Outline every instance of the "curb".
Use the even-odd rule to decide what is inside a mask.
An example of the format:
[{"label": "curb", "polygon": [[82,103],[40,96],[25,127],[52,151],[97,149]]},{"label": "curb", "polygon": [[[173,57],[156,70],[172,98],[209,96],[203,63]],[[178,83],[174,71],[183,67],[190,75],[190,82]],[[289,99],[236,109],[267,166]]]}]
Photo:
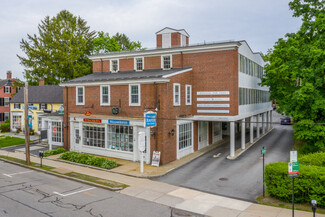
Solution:
[{"label": "curb", "polygon": [[75,181],[81,183],[101,188],[112,191],[119,191],[123,189],[122,187],[115,188],[99,184],[91,182],[84,180],[79,179],[72,177],[67,176],[62,174],[56,173],[49,171],[22,164],[5,159],[1,158],[0,159],[0,160],[5,162],[19,166],[33,170],[47,174],[56,176],[61,178],[65,178],[66,179]]},{"label": "curb", "polygon": [[275,127],[273,127],[258,138],[252,143],[251,144],[250,143],[251,142],[249,142],[244,145],[248,144],[250,144],[250,145],[248,145],[248,147],[241,151],[236,155],[234,157],[230,157],[230,155],[227,156],[227,159],[230,160],[234,160],[238,158],[239,156],[245,152],[256,143],[265,136],[269,134],[274,128]]}]

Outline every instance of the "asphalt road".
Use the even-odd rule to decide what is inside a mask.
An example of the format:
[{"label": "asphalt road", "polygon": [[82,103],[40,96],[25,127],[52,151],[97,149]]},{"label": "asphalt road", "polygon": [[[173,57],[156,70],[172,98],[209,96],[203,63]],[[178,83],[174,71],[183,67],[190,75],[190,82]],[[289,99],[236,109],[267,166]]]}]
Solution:
[{"label": "asphalt road", "polygon": [[[262,179],[263,175],[263,171],[261,150],[263,146],[267,149],[265,156],[265,164],[273,162],[283,161],[288,162],[293,145],[293,130],[291,125],[282,125],[276,124],[271,132],[260,140],[252,147],[235,160],[229,160],[225,158],[229,155],[229,143],[223,145],[215,149],[184,166],[162,177],[154,179],[160,181],[171,184],[186,187],[214,194],[250,201],[255,201],[256,196],[261,195],[263,191]],[[281,115],[274,113],[273,122],[279,122]],[[236,140],[236,148],[240,148],[240,138]],[[219,157],[214,156],[220,153]]]},{"label": "asphalt road", "polygon": [[145,217],[184,216],[200,216],[183,211],[172,209],[169,207],[124,195],[119,193],[113,192],[99,188],[60,178],[0,161],[0,217],[18,217],[22,216],[43,217],[60,217],[64,216],[71,217],[101,217],[105,216],[114,217],[134,217],[138,216]]}]

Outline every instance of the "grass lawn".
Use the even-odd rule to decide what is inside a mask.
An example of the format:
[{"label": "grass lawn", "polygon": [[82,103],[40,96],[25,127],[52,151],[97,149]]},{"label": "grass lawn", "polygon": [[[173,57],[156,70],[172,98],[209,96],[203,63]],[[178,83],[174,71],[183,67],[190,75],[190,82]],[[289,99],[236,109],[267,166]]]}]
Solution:
[{"label": "grass lawn", "polygon": [[7,136],[3,136],[1,137],[0,138],[0,148],[1,148],[17,145],[23,144],[25,143],[25,139],[18,138],[14,137]]}]

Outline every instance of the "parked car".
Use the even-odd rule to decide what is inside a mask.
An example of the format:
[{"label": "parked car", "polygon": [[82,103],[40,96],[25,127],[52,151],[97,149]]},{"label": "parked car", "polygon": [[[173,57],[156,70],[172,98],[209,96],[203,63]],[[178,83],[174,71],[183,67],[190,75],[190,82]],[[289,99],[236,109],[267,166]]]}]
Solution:
[{"label": "parked car", "polygon": [[291,118],[289,117],[283,117],[285,118],[281,118],[281,125],[291,125],[292,123],[291,122]]}]

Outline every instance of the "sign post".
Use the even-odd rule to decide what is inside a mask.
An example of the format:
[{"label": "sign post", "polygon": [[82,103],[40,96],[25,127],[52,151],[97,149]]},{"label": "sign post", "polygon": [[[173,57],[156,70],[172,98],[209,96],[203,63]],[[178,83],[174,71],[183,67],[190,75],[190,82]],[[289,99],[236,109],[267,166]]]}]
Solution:
[{"label": "sign post", "polygon": [[265,174],[264,176],[265,164],[265,156],[264,156],[266,152],[266,148],[264,148],[264,145],[261,151],[262,156],[263,154],[263,183],[262,181],[263,187],[263,197],[265,197],[265,191],[264,178]]},{"label": "sign post", "polygon": [[292,217],[294,217],[294,178],[299,176],[299,162],[297,162],[297,151],[290,151],[290,162],[288,164],[288,171],[289,177],[292,177]]},{"label": "sign post", "polygon": [[139,132],[139,148],[138,146],[140,153],[140,171],[142,174],[144,170],[143,167],[143,153],[145,149],[145,132]]}]

